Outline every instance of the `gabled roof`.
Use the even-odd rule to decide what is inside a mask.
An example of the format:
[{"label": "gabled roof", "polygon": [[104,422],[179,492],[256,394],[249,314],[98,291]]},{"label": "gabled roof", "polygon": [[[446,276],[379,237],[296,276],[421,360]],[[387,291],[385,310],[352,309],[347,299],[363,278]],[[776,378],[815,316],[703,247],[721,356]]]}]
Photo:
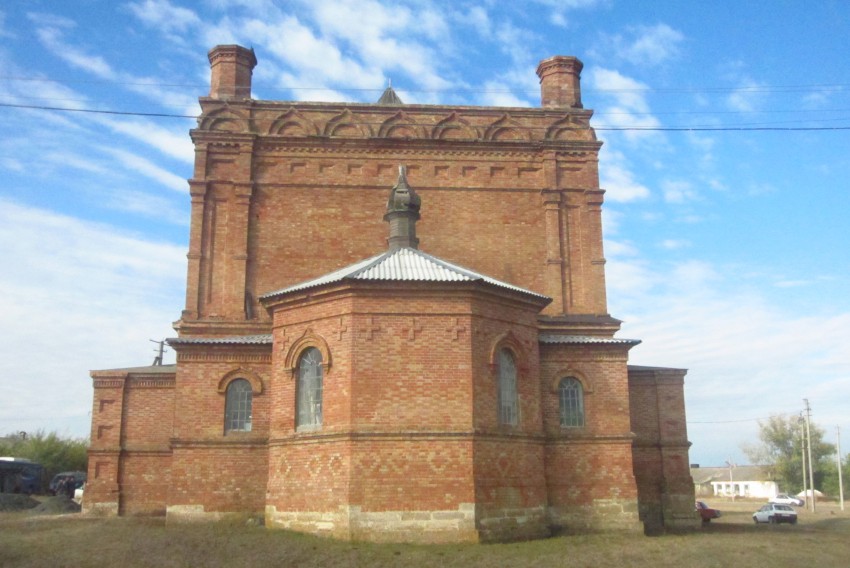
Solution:
[{"label": "gabled roof", "polygon": [[493,286],[521,293],[540,300],[552,301],[548,297],[486,276],[440,259],[413,248],[404,247],[398,249],[384,252],[379,255],[359,262],[318,278],[262,295],[260,300],[269,300],[289,293],[345,281],[384,281],[407,282],[483,282]]}]

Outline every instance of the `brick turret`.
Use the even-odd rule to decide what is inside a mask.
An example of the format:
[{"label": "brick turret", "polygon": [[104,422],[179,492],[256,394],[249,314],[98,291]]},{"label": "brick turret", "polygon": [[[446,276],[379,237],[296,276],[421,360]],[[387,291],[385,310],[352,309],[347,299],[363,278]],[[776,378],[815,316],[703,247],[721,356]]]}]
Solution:
[{"label": "brick turret", "polygon": [[419,240],[416,236],[416,222],[420,217],[419,211],[421,204],[420,198],[409,185],[406,176],[406,166],[399,166],[399,174],[397,183],[392,189],[384,218],[390,224],[390,233],[387,240],[389,251],[407,247],[417,249]]},{"label": "brick turret", "polygon": [[252,71],[257,62],[253,49],[249,49],[236,45],[218,45],[208,52],[208,56],[211,67],[211,82],[210,97],[221,99],[243,99],[251,97],[251,87]]},{"label": "brick turret", "polygon": [[578,59],[571,56],[554,56],[540,62],[536,71],[540,79],[541,89],[541,106],[545,108],[550,107],[582,108],[580,82],[580,74],[584,64]]}]

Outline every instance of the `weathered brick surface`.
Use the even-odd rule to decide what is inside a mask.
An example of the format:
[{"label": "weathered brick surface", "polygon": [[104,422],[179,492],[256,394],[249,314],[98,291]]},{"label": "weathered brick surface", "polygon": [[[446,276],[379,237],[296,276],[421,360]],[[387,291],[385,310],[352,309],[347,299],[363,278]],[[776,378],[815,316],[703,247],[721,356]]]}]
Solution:
[{"label": "weathered brick surface", "polygon": [[[95,371],[90,463],[84,510],[109,514],[165,514],[174,521],[264,514],[267,525],[352,539],[431,542],[511,540],[546,536],[552,528],[633,530],[639,524],[684,527],[692,510],[681,371],[627,367],[629,344],[594,342],[540,343],[540,333],[611,338],[620,325],[606,313],[597,140],[581,103],[578,60],[552,57],[540,65],[542,109],[256,101],[249,98],[254,52],[234,45],[211,50],[211,96],[201,98],[203,115],[192,135],[197,156],[190,185],[191,220],[185,308],[176,326],[179,336],[176,367]],[[548,297],[468,282],[344,281],[260,299],[265,295],[386,251],[388,232],[382,216],[400,164],[423,204],[415,233],[424,252]],[[320,350],[323,361],[322,424],[296,428],[296,390],[299,356],[310,346]],[[246,378],[252,386],[252,425],[247,432],[224,432],[225,390],[234,378]],[[517,364],[517,424],[499,424],[498,353],[509,349]],[[576,429],[559,425],[558,382],[569,375],[583,384],[586,424]],[[210,339],[270,333],[271,343],[241,340],[210,343]]]},{"label": "weathered brick surface", "polygon": [[638,485],[641,518],[648,532],[656,532],[666,529],[691,529],[699,523],[692,505],[695,498],[693,481],[690,475],[688,452],[690,444],[687,439],[683,390],[684,370],[672,369],[635,367],[629,369],[629,390],[631,401],[631,417],[632,427],[636,434],[633,447],[635,477]]}]

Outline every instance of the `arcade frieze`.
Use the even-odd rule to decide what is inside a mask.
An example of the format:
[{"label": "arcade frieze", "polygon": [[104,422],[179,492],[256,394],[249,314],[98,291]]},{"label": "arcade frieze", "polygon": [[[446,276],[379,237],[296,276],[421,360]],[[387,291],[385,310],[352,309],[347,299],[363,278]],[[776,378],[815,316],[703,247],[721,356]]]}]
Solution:
[{"label": "arcade frieze", "polygon": [[268,109],[255,106],[246,109],[231,105],[206,111],[200,118],[197,132],[258,133],[264,136],[295,138],[320,137],[326,139],[397,139],[512,142],[526,142],[534,140],[564,143],[597,141],[589,122],[591,112],[583,111],[555,115],[530,109],[515,109],[485,113],[472,109],[467,113],[455,110],[448,112],[417,107],[387,108],[368,106],[363,108],[345,107],[340,109],[299,107],[292,105],[284,109]]}]

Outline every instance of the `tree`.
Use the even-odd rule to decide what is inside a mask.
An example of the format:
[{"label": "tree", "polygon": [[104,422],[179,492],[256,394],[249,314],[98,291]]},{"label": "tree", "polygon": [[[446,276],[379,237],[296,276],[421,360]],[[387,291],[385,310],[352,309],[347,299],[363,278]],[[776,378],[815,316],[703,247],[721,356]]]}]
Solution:
[{"label": "tree", "polygon": [[[778,415],[770,417],[766,422],[759,421],[759,444],[742,446],[743,451],[753,464],[768,466],[771,480],[776,481],[782,490],[795,493],[803,486],[803,447],[805,427],[798,416]],[[810,424],[812,467],[814,475],[814,485],[816,489],[823,490],[825,476],[830,470],[828,462],[833,459],[836,450],[834,445],[823,442],[824,431],[815,424]]]},{"label": "tree", "polygon": [[12,435],[0,440],[0,455],[29,459],[42,465],[44,469],[46,482],[50,480],[57,473],[64,471],[87,471],[87,460],[88,440],[79,438],[64,438],[55,433],[45,434],[42,430],[29,435],[22,433]]},{"label": "tree", "polygon": [[[835,455],[825,463],[824,471],[825,475],[823,485],[823,490],[826,494],[837,498],[840,494],[839,487],[839,479],[837,465],[835,459]],[[846,454],[842,460],[842,479],[844,487],[844,494],[845,498],[850,497],[848,490],[850,487],[850,454]]]}]

